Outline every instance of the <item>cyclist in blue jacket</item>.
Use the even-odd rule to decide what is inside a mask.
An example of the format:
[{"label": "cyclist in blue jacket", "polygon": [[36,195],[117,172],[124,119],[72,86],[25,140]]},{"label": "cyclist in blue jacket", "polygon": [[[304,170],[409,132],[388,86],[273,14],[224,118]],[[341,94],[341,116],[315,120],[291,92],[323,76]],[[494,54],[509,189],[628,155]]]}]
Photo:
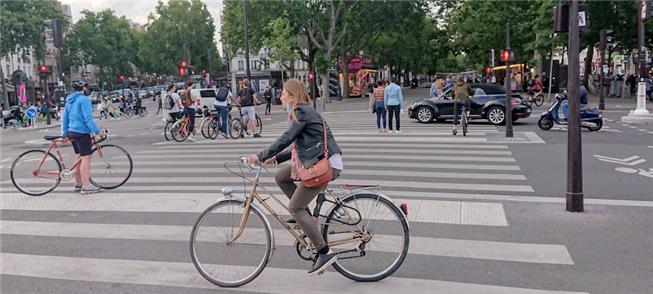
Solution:
[{"label": "cyclist in blue jacket", "polygon": [[88,91],[88,83],[81,81],[74,81],[73,86],[74,92],[67,97],[63,114],[61,126],[62,136],[70,138],[76,157],[75,162],[82,160],[74,170],[75,180],[74,192],[80,192],[84,194],[98,193],[101,189],[90,184],[90,174],[92,146],[91,134],[96,134],[102,137],[106,136],[105,131],[98,128],[93,118],[93,110],[91,101],[86,94]]}]

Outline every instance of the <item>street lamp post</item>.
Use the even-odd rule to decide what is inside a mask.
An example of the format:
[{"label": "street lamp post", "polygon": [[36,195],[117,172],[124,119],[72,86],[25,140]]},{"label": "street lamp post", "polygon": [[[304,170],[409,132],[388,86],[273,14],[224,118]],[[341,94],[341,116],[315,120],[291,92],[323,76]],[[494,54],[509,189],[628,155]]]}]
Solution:
[{"label": "street lamp post", "polygon": [[246,75],[247,79],[250,80],[251,78],[250,66],[249,53],[250,55],[248,40],[248,0],[243,0],[243,4],[244,24],[244,33],[245,51]]},{"label": "street lamp post", "polygon": [[583,196],[582,146],[580,124],[579,77],[580,73],[579,64],[579,5],[578,0],[571,0],[569,6],[568,21],[569,19],[568,48],[568,82],[567,86],[569,110],[568,109],[567,156],[567,181],[566,204],[566,210],[573,212],[580,212],[584,211]]}]

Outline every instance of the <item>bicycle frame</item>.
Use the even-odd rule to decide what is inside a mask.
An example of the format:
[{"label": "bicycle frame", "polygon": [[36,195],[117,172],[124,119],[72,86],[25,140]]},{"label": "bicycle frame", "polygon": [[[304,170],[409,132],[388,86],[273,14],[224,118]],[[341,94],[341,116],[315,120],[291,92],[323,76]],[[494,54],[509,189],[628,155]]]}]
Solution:
[{"label": "bicycle frame", "polygon": [[[240,237],[243,232],[248,219],[249,211],[256,200],[274,219],[276,219],[284,228],[299,244],[305,248],[309,248],[310,244],[294,229],[286,222],[281,218],[277,211],[272,208],[266,201],[271,198],[273,199],[287,211],[290,209],[272,193],[263,186],[260,183],[259,179],[262,168],[258,167],[254,180],[246,179],[252,182],[251,190],[245,201],[245,206],[238,230],[232,239],[227,243],[233,243]],[[353,234],[353,237],[328,241],[328,246],[334,246],[362,241],[367,237],[359,225],[356,225],[358,229],[356,231],[334,222],[328,224],[338,226],[339,226]],[[257,187],[261,189],[270,197],[264,199],[257,191]],[[319,221],[319,216],[314,216],[315,222],[318,225],[323,225],[327,223]],[[326,192],[332,197],[330,190],[327,189]],[[341,203],[337,197],[336,200],[339,205]],[[344,210],[347,215],[349,215],[348,211]]]},{"label": "bicycle frame", "polygon": [[[58,142],[64,144],[72,140],[68,138],[64,138],[59,140],[55,139],[51,141],[51,143],[44,156],[41,160],[36,170],[32,171],[34,176],[38,176],[42,173],[49,176],[60,176],[59,172],[55,171],[47,170],[41,171],[41,168],[47,158],[48,154],[50,154],[53,149],[56,151],[57,158],[59,161],[63,169],[65,170],[67,169],[61,152],[57,143]],[[99,155],[102,156],[101,148],[98,144],[94,137],[91,137],[92,145],[95,146]],[[69,170],[74,170],[81,164],[81,160],[75,160]]]}]

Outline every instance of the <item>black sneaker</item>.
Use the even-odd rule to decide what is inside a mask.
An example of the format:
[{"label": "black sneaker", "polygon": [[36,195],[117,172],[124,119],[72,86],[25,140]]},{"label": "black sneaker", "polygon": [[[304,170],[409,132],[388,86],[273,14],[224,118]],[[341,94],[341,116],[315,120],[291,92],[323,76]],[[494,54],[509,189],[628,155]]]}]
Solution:
[{"label": "black sneaker", "polygon": [[332,251],[327,252],[329,253],[323,254],[318,254],[317,260],[315,262],[311,268],[308,272],[309,276],[322,273],[325,270],[335,262],[337,261],[337,254],[332,252]]},{"label": "black sneaker", "polygon": [[253,135],[253,137],[258,138],[262,137],[261,136],[261,135],[257,133]]}]

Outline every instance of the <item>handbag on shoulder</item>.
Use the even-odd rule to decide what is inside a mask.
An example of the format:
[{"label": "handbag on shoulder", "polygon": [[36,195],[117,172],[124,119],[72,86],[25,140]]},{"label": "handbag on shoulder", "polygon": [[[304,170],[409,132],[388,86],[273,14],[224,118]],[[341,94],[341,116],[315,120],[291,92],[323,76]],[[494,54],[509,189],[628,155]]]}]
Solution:
[{"label": "handbag on shoulder", "polygon": [[320,187],[325,185],[329,183],[333,177],[333,173],[331,165],[329,161],[327,142],[327,130],[326,125],[324,119],[322,119],[323,124],[324,142],[324,157],[312,166],[308,168],[300,167],[298,173],[300,179],[305,187],[310,188]]}]

